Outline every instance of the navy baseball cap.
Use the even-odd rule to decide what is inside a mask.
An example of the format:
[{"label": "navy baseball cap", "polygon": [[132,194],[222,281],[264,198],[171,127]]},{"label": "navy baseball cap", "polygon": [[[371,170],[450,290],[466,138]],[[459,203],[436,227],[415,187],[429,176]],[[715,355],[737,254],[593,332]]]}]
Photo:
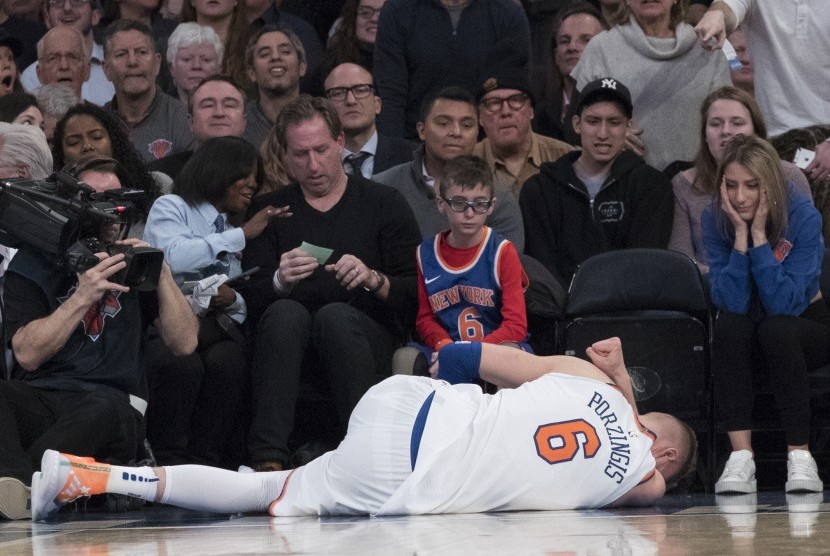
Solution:
[{"label": "navy baseball cap", "polygon": [[605,101],[618,102],[622,107],[628,118],[631,118],[633,113],[633,106],[630,93],[627,87],[615,79],[610,77],[606,77],[589,82],[580,92],[579,99],[576,109],[576,114],[581,114],[584,107],[600,102]]}]

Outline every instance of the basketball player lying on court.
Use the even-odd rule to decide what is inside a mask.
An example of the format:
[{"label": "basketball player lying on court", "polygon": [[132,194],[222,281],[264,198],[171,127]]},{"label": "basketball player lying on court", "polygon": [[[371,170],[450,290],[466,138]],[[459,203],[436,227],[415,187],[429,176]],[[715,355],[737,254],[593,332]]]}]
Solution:
[{"label": "basketball player lying on court", "polygon": [[[269,512],[275,516],[314,515],[390,515],[588,508],[651,504],[696,464],[696,439],[690,428],[672,416],[660,413],[638,415],[619,339],[611,338],[596,343],[586,351],[593,363],[567,356],[538,357],[509,347],[478,343],[456,343],[443,348],[432,371],[441,379],[395,375],[370,389],[351,415],[347,435],[338,448],[295,470],[245,473],[194,465],[130,468],[109,465],[48,450],[32,483],[32,519],[41,521],[75,498],[109,491],[196,510],[222,513]],[[494,395],[484,394],[472,381],[479,378],[503,387]]]}]

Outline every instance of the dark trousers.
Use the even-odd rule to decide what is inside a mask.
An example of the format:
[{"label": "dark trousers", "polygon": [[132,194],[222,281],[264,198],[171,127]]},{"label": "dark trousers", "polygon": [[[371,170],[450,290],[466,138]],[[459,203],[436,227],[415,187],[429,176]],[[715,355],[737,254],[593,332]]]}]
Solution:
[{"label": "dark trousers", "polygon": [[300,303],[284,299],[271,303],[257,326],[257,336],[252,367],[253,420],[249,436],[248,449],[252,463],[271,461],[289,462],[288,442],[293,428],[301,377],[311,359],[307,352],[313,348],[319,361],[320,369],[333,395],[337,415],[331,421],[342,439],[352,410],[365,392],[372,386],[391,374],[391,357],[399,342],[389,330],[361,311],[345,303],[333,303],[325,306],[312,315]]},{"label": "dark trousers", "polygon": [[148,381],[150,392],[147,420],[147,437],[160,466],[193,463],[235,469],[241,461],[244,430],[242,406],[243,392],[247,391],[249,376],[245,345],[227,336],[213,318],[200,319],[199,343],[195,352],[187,356],[174,356],[156,333],[151,330],[145,353]]},{"label": "dark trousers", "polygon": [[35,388],[25,382],[0,380],[0,476],[12,476],[30,485],[33,472],[39,470],[43,452],[48,449],[93,457],[99,460],[125,464],[136,458],[139,444],[144,438],[143,419],[140,413],[130,406],[127,394],[113,389],[105,389],[86,392],[55,391]]},{"label": "dark trousers", "polygon": [[714,329],[713,358],[714,388],[716,405],[723,424],[728,431],[752,430],[753,385],[753,374],[760,368],[766,368],[788,445],[803,445],[809,442],[810,417],[810,395],[808,373],[830,362],[830,314],[824,300],[812,304],[801,316],[770,316],[756,323],[744,315],[722,312],[717,317]]}]

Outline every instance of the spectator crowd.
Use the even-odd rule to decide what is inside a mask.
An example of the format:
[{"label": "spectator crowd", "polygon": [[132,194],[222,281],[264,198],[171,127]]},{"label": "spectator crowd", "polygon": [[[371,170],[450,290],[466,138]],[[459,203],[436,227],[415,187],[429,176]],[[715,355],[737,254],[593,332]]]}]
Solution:
[{"label": "spectator crowd", "polygon": [[566,290],[579,264],[604,251],[641,247],[676,250],[689,256],[709,280],[715,313],[714,387],[734,451],[717,489],[747,493],[754,479],[747,388],[758,357],[776,367],[776,395],[792,464],[786,488],[819,489],[810,452],[807,372],[830,361],[830,317],[818,287],[825,239],[830,239],[830,74],[830,4],[822,0],[550,0],[546,18],[521,0],[332,0],[316,10],[290,0],[27,0],[0,0],[0,180],[43,180],[61,170],[100,193],[128,187],[142,193],[127,221],[84,232],[108,241],[161,249],[165,262],[155,291],[136,292],[114,281],[124,256],[98,253],[99,262],[84,272],[68,272],[61,259],[0,233],[6,380],[0,380],[0,494],[27,488],[45,450],[52,449],[123,463],[152,458],[161,465],[192,463],[267,471],[295,468],[336,445],[344,437],[352,409],[371,386],[400,369],[399,348],[412,346],[425,370],[442,346],[461,339],[540,350],[522,293],[539,280]]}]

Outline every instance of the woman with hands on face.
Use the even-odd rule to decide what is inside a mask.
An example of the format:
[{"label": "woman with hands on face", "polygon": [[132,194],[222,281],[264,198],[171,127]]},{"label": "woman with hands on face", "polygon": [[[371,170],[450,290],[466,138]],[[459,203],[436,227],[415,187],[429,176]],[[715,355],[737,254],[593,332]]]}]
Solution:
[{"label": "woman with hands on face", "polygon": [[[677,173],[672,179],[675,202],[673,226],[668,248],[682,253],[694,259],[703,275],[709,272],[701,232],[701,218],[703,211],[710,203],[720,186],[720,182],[716,182],[715,176],[726,145],[734,135],[753,135],[767,139],[767,126],[759,107],[751,95],[738,88],[727,86],[717,90],[707,96],[700,108],[701,121],[699,131],[700,144],[693,167]],[[802,171],[792,163],[781,160],[781,168],[786,180],[795,186],[796,190],[806,197],[812,198],[810,186]]]},{"label": "woman with hands on face", "polygon": [[[222,283],[200,319],[199,344],[194,355],[175,357],[154,335],[148,340],[147,371],[152,401],[147,413],[147,434],[159,462],[166,464],[199,463],[235,468],[242,460],[234,439],[238,436],[242,395],[249,376],[243,325],[248,314],[244,298],[231,286]],[[220,273],[233,278],[241,273],[241,252],[247,242],[259,236],[273,218],[292,216],[288,207],[264,206],[238,227],[234,225],[244,219],[252,198],[263,179],[262,162],[255,148],[237,136],[208,139],[195,153],[175,179],[172,194],[159,197],[151,208],[144,236],[151,245],[163,250],[179,288],[187,281],[197,281]]]},{"label": "woman with hands on face", "polygon": [[753,375],[760,360],[766,366],[785,434],[788,452],[787,492],[801,491],[822,492],[823,485],[808,447],[810,423],[808,372],[830,362],[830,313],[818,287],[824,248],[821,232],[821,218],[813,204],[784,179],[778,155],[769,143],[757,137],[738,135],[726,145],[717,173],[718,191],[711,206],[704,211],[702,219],[703,240],[707,250],[712,301],[718,311],[714,327],[713,362],[715,400],[733,450],[715,489],[716,494],[756,492],[755,468],[751,443],[753,395]]}]

